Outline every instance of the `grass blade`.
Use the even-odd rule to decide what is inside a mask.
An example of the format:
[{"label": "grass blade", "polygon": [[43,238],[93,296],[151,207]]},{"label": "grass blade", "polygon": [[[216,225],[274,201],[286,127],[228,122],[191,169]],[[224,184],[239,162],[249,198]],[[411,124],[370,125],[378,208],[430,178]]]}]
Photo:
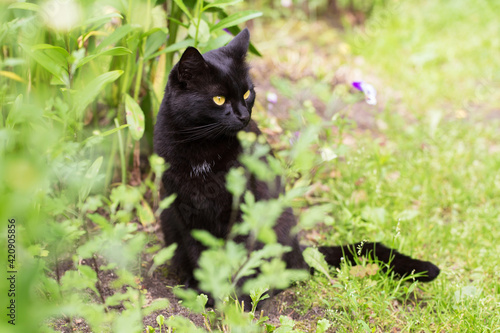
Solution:
[{"label": "grass blade", "polygon": [[124,73],[120,70],[116,70],[102,74],[88,83],[85,87],[77,92],[75,96],[73,108],[77,116],[81,116],[86,107],[93,101],[94,101],[105,85],[114,81]]},{"label": "grass blade", "polygon": [[218,22],[218,23],[211,27],[210,32],[213,32],[217,30],[226,28],[237,25],[260,16],[262,15],[262,12],[254,10],[247,10],[230,15]]}]

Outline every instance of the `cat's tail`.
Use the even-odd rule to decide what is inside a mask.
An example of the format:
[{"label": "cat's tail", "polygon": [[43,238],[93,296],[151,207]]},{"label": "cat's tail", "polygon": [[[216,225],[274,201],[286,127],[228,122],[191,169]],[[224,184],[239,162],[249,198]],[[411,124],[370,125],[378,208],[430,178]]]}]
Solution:
[{"label": "cat's tail", "polygon": [[[387,247],[380,243],[364,242],[340,246],[322,246],[317,248],[325,256],[326,262],[331,265],[339,268],[343,259],[354,265],[356,264],[355,257],[368,257],[379,261],[388,265],[392,272],[401,277],[419,273],[415,278],[417,280],[427,282],[434,280],[440,274],[440,269],[431,262],[418,260],[402,254],[393,249]],[[381,269],[387,269],[383,267]]]}]

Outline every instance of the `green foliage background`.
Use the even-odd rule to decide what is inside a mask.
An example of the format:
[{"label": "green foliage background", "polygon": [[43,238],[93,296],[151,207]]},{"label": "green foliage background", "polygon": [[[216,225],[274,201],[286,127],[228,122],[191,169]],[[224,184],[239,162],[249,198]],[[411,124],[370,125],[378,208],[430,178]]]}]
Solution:
[{"label": "green foliage background", "polygon": [[[158,200],[158,177],[165,168],[161,160],[152,155],[152,129],[169,71],[182,50],[192,45],[205,52],[225,44],[232,38],[224,29],[237,33],[244,22],[264,14],[265,18],[253,21],[262,42],[250,50],[279,59],[287,56],[287,35],[306,29],[305,37],[315,45],[333,44],[336,50],[326,62],[315,59],[308,63],[314,75],[295,78],[296,65],[287,75],[269,77],[273,90],[291,101],[283,132],[272,142],[278,157],[267,169],[258,158],[267,151],[255,137],[241,137],[248,150],[243,162],[258,178],[285,171],[290,195],[268,203],[254,202],[241,188],[247,174],[236,169],[227,182],[235,198],[245,194],[245,222],[237,232],[250,232],[269,244],[261,253],[248,254],[231,241],[224,245],[204,234],[197,235],[211,248],[203,255],[199,277],[220,273],[218,282],[205,288],[222,294],[213,313],[204,309],[205,297],[181,289],[176,293],[192,311],[202,313],[210,329],[228,331],[326,331],[330,326],[339,331],[439,331],[490,332],[499,326],[498,311],[500,288],[498,281],[500,170],[498,121],[500,76],[499,4],[494,1],[423,1],[417,5],[410,1],[292,1],[293,7],[282,7],[282,1],[66,1],[31,2],[0,2],[0,211],[2,270],[0,289],[3,310],[9,286],[6,279],[7,219],[16,219],[16,332],[51,331],[58,317],[70,322],[81,317],[94,331],[143,332],[143,317],[169,306],[164,298],[147,304],[138,277],[145,275],[143,257],[155,253],[154,269],[170,258],[173,248],[161,249],[153,233],[156,217],[173,199]],[[263,286],[305,277],[285,270],[279,260],[270,260],[286,250],[273,243],[272,218],[288,203],[301,213],[300,226],[307,229],[323,222],[314,243],[336,244],[364,239],[382,240],[409,254],[437,262],[444,270],[438,281],[430,285],[395,282],[382,273],[367,277],[355,276],[347,265],[336,275],[311,254],[320,273],[295,288],[297,312],[321,308],[313,326],[282,316],[277,323],[266,323],[266,318],[253,313],[245,314],[231,301],[237,280],[225,279],[221,272],[240,278],[265,262],[267,275],[247,286],[256,304],[262,296]],[[334,82],[338,65],[357,67],[374,80],[385,106],[376,115],[374,133],[357,131],[347,115],[360,97],[350,90],[349,82]],[[179,332],[195,330],[193,324],[183,317],[159,318],[152,331],[175,326]],[[328,19],[333,3],[343,32],[327,27],[316,33],[313,24]],[[275,131],[277,121],[264,113],[265,106],[257,105],[255,117],[264,128]],[[113,295],[105,298],[99,274],[114,272]],[[328,118],[316,110],[311,101],[297,98],[306,91],[308,98],[325,102]],[[1,312],[0,331],[14,331]],[[221,258],[232,264],[214,272],[210,271]],[[269,31],[275,32],[274,45],[265,44]],[[348,106],[338,113],[337,103]]]},{"label": "green foliage background", "polygon": [[[143,228],[150,228],[156,217],[145,195],[148,190],[157,205],[157,182],[153,182],[153,175],[159,176],[164,169],[162,162],[153,156],[150,161],[151,171],[142,175],[138,162],[141,156],[152,154],[152,129],[168,74],[172,66],[175,52],[193,45],[205,51],[224,45],[232,38],[223,29],[227,28],[235,33],[240,30],[236,25],[262,14],[254,10],[243,10],[227,15],[223,8],[241,1],[218,1],[207,3],[200,1],[81,1],[54,1],[45,2],[4,2],[0,3],[2,53],[0,67],[2,111],[0,119],[1,191],[2,248],[6,248],[8,217],[16,220],[16,253],[15,266],[18,271],[16,286],[17,318],[15,328],[26,332],[38,331],[43,321],[52,316],[83,316],[96,331],[136,331],[142,329],[142,316],[154,310],[169,305],[165,300],[160,300],[143,309],[144,296],[140,294],[136,276],[141,270],[140,260],[147,240],[144,233],[136,232],[138,223],[129,223],[136,218]],[[104,298],[98,274],[102,270],[114,270],[119,277],[113,288],[118,292],[112,297]],[[3,319],[0,325],[3,332],[14,328]],[[7,295],[8,283],[2,278],[1,295]],[[69,262],[74,262],[74,268],[67,271],[60,268]],[[111,185],[118,169],[121,184]],[[110,308],[120,304],[126,309],[121,313]],[[105,266],[97,262],[97,256],[104,258]],[[169,197],[160,207],[168,205]],[[81,265],[86,258],[88,265]]]}]

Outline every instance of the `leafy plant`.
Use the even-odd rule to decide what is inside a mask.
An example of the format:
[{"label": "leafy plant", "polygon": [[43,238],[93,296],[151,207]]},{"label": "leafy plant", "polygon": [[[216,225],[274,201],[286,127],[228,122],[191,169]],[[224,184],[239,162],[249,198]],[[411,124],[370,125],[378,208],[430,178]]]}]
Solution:
[{"label": "leafy plant", "polygon": [[[42,322],[47,326],[73,325],[82,321],[96,331],[126,331],[142,329],[142,318],[151,312],[167,306],[168,301],[160,299],[148,304],[141,288],[142,262],[148,240],[144,230],[150,230],[158,214],[172,202],[173,196],[160,201],[158,195],[159,178],[164,169],[163,161],[154,155],[141,166],[141,157],[151,155],[153,125],[167,77],[177,52],[192,44],[206,50],[223,45],[232,37],[221,29],[239,30],[235,25],[260,15],[256,10],[226,15],[226,9],[239,1],[215,1],[208,4],[202,1],[170,2],[143,1],[137,2],[85,2],[52,0],[47,2],[12,2],[0,4],[0,40],[3,48],[0,57],[0,165],[1,175],[0,197],[4,198],[0,215],[3,221],[14,218],[18,223],[17,251],[20,270],[17,288],[18,328],[24,331],[38,331]],[[156,254],[153,269],[168,260],[174,252],[172,247]],[[0,329],[11,329],[3,320]],[[158,251],[157,245],[148,251]]]}]

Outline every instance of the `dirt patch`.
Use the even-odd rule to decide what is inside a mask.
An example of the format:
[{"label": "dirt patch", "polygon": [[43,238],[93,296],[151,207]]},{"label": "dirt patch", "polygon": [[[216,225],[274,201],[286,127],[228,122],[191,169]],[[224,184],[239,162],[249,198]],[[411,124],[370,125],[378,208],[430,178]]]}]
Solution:
[{"label": "dirt patch", "polygon": [[169,307],[163,310],[157,311],[147,316],[142,320],[145,327],[149,325],[153,327],[157,327],[156,318],[158,315],[162,315],[166,318],[175,315],[180,315],[189,319],[197,326],[204,326],[204,317],[200,314],[194,313],[179,304],[179,299],[173,294],[173,287],[179,284],[178,280],[175,277],[166,275],[160,271],[165,267],[159,267],[151,276],[143,279],[142,284],[143,289],[146,290],[146,300],[151,301],[160,298],[164,298],[168,299],[170,304]]}]

